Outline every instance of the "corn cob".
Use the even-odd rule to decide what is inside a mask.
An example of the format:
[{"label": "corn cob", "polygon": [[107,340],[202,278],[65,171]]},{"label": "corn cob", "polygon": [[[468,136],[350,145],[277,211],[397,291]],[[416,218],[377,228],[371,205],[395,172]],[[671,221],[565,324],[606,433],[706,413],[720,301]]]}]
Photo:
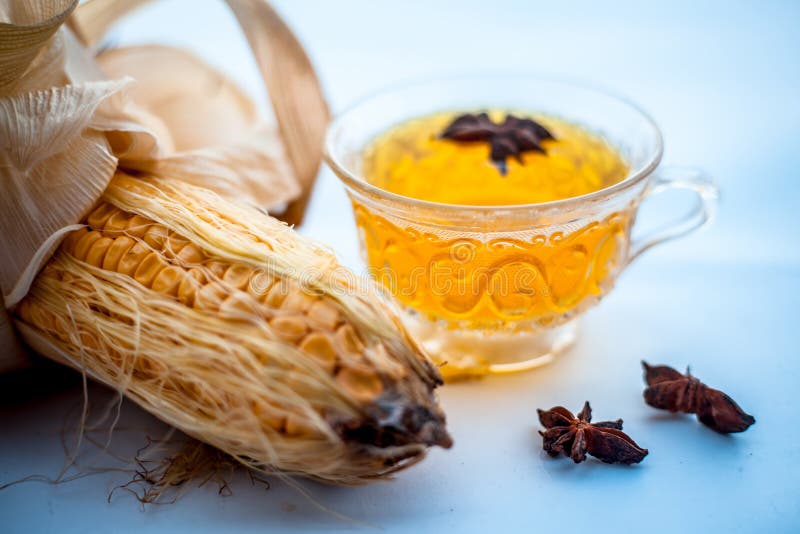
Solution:
[{"label": "corn cob", "polygon": [[185,432],[219,448],[250,467],[263,471],[278,469],[338,483],[354,484],[386,475],[421,458],[429,445],[451,445],[433,390],[442,380],[371,285],[363,284],[337,265],[332,255],[263,213],[230,204],[205,190],[177,182],[117,175],[85,221],[86,227],[70,234],[37,278],[27,296],[14,311],[21,323],[54,343],[68,361],[128,395],[146,409]]}]

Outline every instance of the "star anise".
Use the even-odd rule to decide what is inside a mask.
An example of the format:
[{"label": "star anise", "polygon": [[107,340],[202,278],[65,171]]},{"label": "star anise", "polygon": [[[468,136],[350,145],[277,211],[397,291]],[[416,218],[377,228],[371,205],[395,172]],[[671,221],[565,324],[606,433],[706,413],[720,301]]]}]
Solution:
[{"label": "star anise", "polygon": [[440,137],[460,142],[488,142],[491,148],[490,159],[504,176],[507,172],[507,157],[512,156],[522,164],[521,153],[528,151],[547,153],[541,145],[541,141],[548,139],[554,139],[553,135],[542,125],[530,119],[519,118],[509,114],[501,124],[494,123],[486,112],[478,114],[465,114],[458,117],[441,133]]},{"label": "star anise", "polygon": [[554,457],[561,453],[572,458],[576,464],[585,460],[587,453],[606,463],[616,463],[631,464],[641,462],[649,451],[640,447],[626,434],[622,430],[622,420],[591,423],[591,407],[587,400],[577,417],[564,407],[558,406],[546,411],[538,409],[539,421],[547,429],[539,434],[543,436],[543,448],[549,455]]},{"label": "star anise", "polygon": [[721,391],[707,386],[692,375],[688,369],[685,375],[668,366],[651,366],[643,361],[644,377],[648,386],[644,392],[645,402],[652,407],[677,412],[696,414],[699,421],[717,432],[724,433],[742,432],[755,423],[755,418],[747,413],[731,398]]}]

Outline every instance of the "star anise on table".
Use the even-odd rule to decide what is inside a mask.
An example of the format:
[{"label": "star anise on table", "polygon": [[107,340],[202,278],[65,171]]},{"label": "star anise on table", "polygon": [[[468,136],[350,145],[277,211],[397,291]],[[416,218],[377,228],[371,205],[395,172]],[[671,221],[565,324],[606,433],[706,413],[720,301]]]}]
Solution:
[{"label": "star anise on table", "polygon": [[526,119],[508,115],[502,123],[494,123],[486,112],[477,114],[465,114],[456,118],[445,128],[439,137],[459,142],[488,142],[490,146],[490,159],[503,176],[507,173],[507,158],[512,155],[517,161],[522,162],[521,153],[529,151],[547,153],[540,143],[546,139],[554,139],[553,135],[542,125],[530,119]]},{"label": "star anise on table", "polygon": [[755,418],[747,413],[731,398],[723,392],[705,385],[691,374],[688,369],[685,375],[668,366],[652,366],[643,361],[642,363],[645,373],[644,377],[648,386],[644,392],[645,402],[652,407],[677,412],[695,414],[701,423],[720,433],[730,433],[746,431],[755,422]]},{"label": "star anise on table", "polygon": [[632,464],[641,462],[649,451],[640,447],[626,434],[622,431],[622,420],[591,423],[591,407],[587,400],[582,410],[576,416],[564,407],[558,406],[546,411],[538,409],[539,421],[547,429],[539,434],[543,436],[543,449],[551,456],[555,457],[561,453],[571,458],[576,464],[585,460],[587,453],[606,463],[615,463]]}]

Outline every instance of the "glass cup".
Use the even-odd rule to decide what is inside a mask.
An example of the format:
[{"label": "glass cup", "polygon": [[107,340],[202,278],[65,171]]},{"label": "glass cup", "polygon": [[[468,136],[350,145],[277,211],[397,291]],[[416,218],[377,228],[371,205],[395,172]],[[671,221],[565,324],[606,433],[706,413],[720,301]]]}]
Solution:
[{"label": "glass cup", "polygon": [[[493,77],[489,78],[457,78],[421,83],[375,94],[341,114],[331,125],[326,140],[326,160],[345,186],[352,203],[363,256],[371,275],[384,285],[404,311],[404,320],[412,334],[427,350],[446,378],[526,370],[546,363],[573,344],[577,330],[576,318],[610,291],[621,271],[643,252],[657,244],[684,235],[706,224],[713,216],[719,191],[705,173],[691,168],[659,168],[663,139],[653,120],[631,103],[600,91],[572,83],[531,77]],[[557,117],[583,126],[603,136],[629,163],[629,175],[619,183],[586,195],[542,203],[514,205],[471,206],[437,203],[402,196],[369,184],[362,175],[363,152],[377,136],[410,119],[444,111],[475,111],[486,109],[510,109]],[[688,189],[696,194],[692,210],[672,224],[640,239],[630,237],[641,201],[668,189]]]}]

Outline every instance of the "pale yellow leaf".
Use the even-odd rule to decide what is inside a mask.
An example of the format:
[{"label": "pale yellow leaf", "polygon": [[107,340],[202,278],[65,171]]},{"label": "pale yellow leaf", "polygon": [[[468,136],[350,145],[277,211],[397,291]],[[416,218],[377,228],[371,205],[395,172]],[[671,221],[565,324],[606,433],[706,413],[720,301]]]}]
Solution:
[{"label": "pale yellow leaf", "polygon": [[[118,132],[109,132],[116,153],[123,168],[146,171],[210,188],[225,196],[266,208],[284,205],[299,196],[301,189],[287,157],[278,131],[261,123],[255,105],[235,84],[196,56],[184,50],[163,46],[151,45],[113,49],[99,54],[98,62],[109,77],[132,76],[137,81],[126,93],[139,109],[136,119],[139,124],[150,124],[153,132],[160,123],[165,132],[159,130],[158,139],[170,139],[171,148],[162,143],[163,152],[156,158],[124,150]],[[103,129],[109,130],[114,123],[104,121]],[[146,123],[147,116],[154,120]],[[129,112],[135,106],[127,106]]]},{"label": "pale yellow leaf", "polygon": [[[301,222],[321,162],[323,138],[330,117],[328,107],[312,65],[301,44],[273,8],[264,0],[226,0],[236,17],[250,45],[273,105],[281,139],[291,168],[300,188],[300,194],[289,205],[289,209],[280,216],[294,225]],[[77,9],[73,18],[85,43],[94,46],[100,42],[113,24],[125,15],[149,1],[147,0],[88,0]],[[186,124],[185,109],[178,108],[174,113],[179,119],[170,130],[174,136],[177,131],[183,141],[175,143],[177,147],[198,146],[210,140],[204,136],[215,135],[204,131],[193,132],[179,131],[178,124]],[[227,118],[223,117],[223,131],[229,131]]]},{"label": "pale yellow leaf", "polygon": [[64,46],[57,34],[60,27],[77,5],[78,0],[55,0],[48,2],[35,2],[28,0],[10,0],[0,3],[0,96],[24,92],[33,88],[43,88],[64,83],[64,76],[61,67],[63,63]]},{"label": "pale yellow leaf", "polygon": [[257,110],[252,102],[237,85],[192,53],[178,48],[156,45],[115,48],[101,53],[97,57],[98,63],[109,78],[133,77],[137,82],[126,92],[135,103],[164,123],[171,134],[175,151],[179,152],[235,143],[246,138],[258,122]]},{"label": "pale yellow leaf", "polygon": [[330,117],[328,107],[312,65],[303,47],[294,34],[270,5],[265,0],[227,0],[245,34],[260,70],[272,102],[283,142],[303,193],[281,217],[291,224],[300,224],[321,163],[324,136]]},{"label": "pale yellow leaf", "polygon": [[123,87],[127,81],[90,82],[28,93],[0,99],[0,182],[4,193],[0,198],[0,250],[4,251],[0,264],[0,284],[7,298],[6,305],[10,306],[24,294],[28,280],[40,267],[32,260],[44,261],[52,236],[80,220],[101,195],[115,171],[117,162],[103,133],[91,128],[92,115],[103,100]]},{"label": "pale yellow leaf", "polygon": [[211,189],[224,196],[269,209],[280,207],[299,196],[300,188],[284,152],[278,133],[274,128],[265,126],[251,131],[245,140],[229,145],[221,145],[173,154],[158,161],[148,170],[154,174],[164,177],[170,177]]}]

